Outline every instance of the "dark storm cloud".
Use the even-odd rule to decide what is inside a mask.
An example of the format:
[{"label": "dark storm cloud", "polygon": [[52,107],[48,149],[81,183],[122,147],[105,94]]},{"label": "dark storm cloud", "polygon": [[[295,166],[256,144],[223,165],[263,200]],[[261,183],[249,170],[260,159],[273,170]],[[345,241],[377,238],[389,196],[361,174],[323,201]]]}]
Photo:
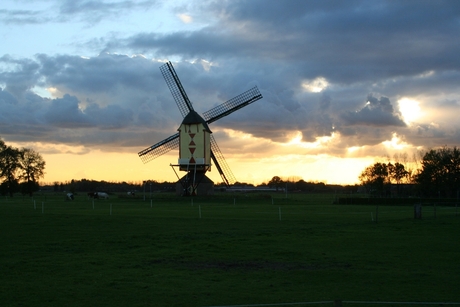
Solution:
[{"label": "dark storm cloud", "polygon": [[[302,132],[304,141],[314,141],[316,137],[329,136],[334,131],[351,138],[349,144],[356,146],[376,144],[387,139],[394,132],[409,133],[401,115],[384,95],[392,98],[393,104],[402,96],[437,95],[440,89],[444,92],[455,92],[460,77],[458,56],[460,45],[456,39],[460,17],[460,4],[440,2],[384,2],[355,1],[349,3],[298,1],[281,2],[253,1],[249,2],[231,1],[216,1],[200,6],[202,15],[211,14],[219,21],[198,31],[164,34],[144,32],[107,45],[107,50],[125,49],[165,57],[174,55],[184,59],[205,58],[216,62],[227,71],[231,81],[216,77],[212,85],[221,88],[239,80],[254,80],[264,91],[264,101],[257,103],[240,114],[223,119],[216,125],[226,128],[234,127],[256,136],[284,142],[296,130]],[[319,76],[324,77],[331,85],[325,94],[299,94],[299,85],[306,80],[311,80]],[[382,98],[370,97],[369,104],[363,107],[361,98],[370,92],[382,93]],[[244,85],[232,86],[232,93],[238,92]],[[198,77],[187,74],[184,78],[203,81]],[[194,83],[193,87],[203,91],[203,86]],[[420,140],[409,138],[422,145]]]},{"label": "dark storm cloud", "polygon": [[[141,57],[102,54],[98,57],[88,59],[76,56],[55,56],[37,55],[36,60],[20,60],[9,57],[3,57],[0,62],[10,68],[0,73],[0,84],[4,85],[0,92],[0,123],[2,135],[15,139],[34,141],[43,140],[73,144],[128,144],[139,146],[146,146],[156,142],[155,136],[163,138],[175,133],[180,120],[180,115],[158,68],[162,63],[154,62]],[[62,98],[45,98],[33,93],[35,86],[51,88],[63,94]],[[144,133],[144,129],[150,130],[150,135]]]},{"label": "dark storm cloud", "polygon": [[382,97],[379,99],[370,95],[369,95],[365,106],[359,110],[354,112],[349,111],[343,114],[340,118],[349,126],[359,125],[376,126],[386,127],[393,126],[406,126],[404,122],[400,117],[399,114],[396,114],[390,101],[387,97]]},{"label": "dark storm cloud", "polygon": [[121,84],[128,86],[134,89],[144,89],[151,85],[154,66],[142,57],[136,57],[132,58],[124,55],[108,55],[103,53],[99,56],[91,58],[86,58],[75,56],[62,56],[52,57],[44,55],[38,55],[42,68],[40,72],[47,79],[49,83],[57,86],[61,86],[73,91],[98,92],[107,92]]},{"label": "dark storm cloud", "polygon": [[[181,117],[158,68],[163,63],[148,58],[177,60],[174,65],[184,87],[196,110],[201,113],[257,85],[263,94],[263,99],[213,124],[211,129],[233,129],[277,142],[284,142],[300,131],[305,142],[337,132],[343,136],[342,146],[374,145],[391,138],[392,133],[406,134],[406,139],[418,146],[458,139],[458,128],[453,121],[444,127],[421,122],[417,128],[408,127],[403,121],[396,102],[403,97],[426,98],[425,104],[443,109],[456,107],[460,98],[458,87],[460,80],[460,44],[457,38],[460,22],[460,3],[439,1],[347,1],[252,1],[210,1],[188,4],[175,10],[179,13],[185,12],[206,25],[197,30],[157,32],[147,30],[122,37],[115,33],[88,39],[86,47],[103,46],[90,50],[101,54],[86,58],[70,55],[37,55],[35,59],[18,59],[1,55],[0,61],[6,68],[0,71],[0,125],[4,125],[1,132],[24,138],[29,128],[42,126],[29,135],[32,140],[40,134],[50,140],[90,144],[126,144],[143,147],[154,143],[176,132]],[[134,10],[148,9],[161,3],[154,1],[73,1],[57,2],[57,20],[75,19],[93,23]],[[30,11],[18,11],[11,17],[26,22],[28,17],[37,20],[48,15]],[[56,98],[44,98],[32,92],[36,86],[56,89]],[[324,88],[313,91],[311,85],[319,78],[324,81]],[[147,55],[143,56],[128,56],[120,53]],[[7,15],[12,11],[2,10],[0,14]]]},{"label": "dark storm cloud", "polygon": [[7,105],[13,105],[17,103],[17,101],[12,94],[0,88],[0,105],[6,106]]},{"label": "dark storm cloud", "polygon": [[315,138],[321,136],[330,136],[333,130],[333,124],[334,120],[330,113],[329,107],[326,102],[328,99],[326,94],[304,94],[298,99],[293,91],[285,91],[277,93],[262,89],[263,99],[247,107],[243,111],[231,115],[219,121],[216,125],[224,128],[240,130],[258,137],[270,139],[279,142],[285,142],[290,140],[293,136],[293,132],[297,131],[302,132],[303,137],[303,141],[315,141]]},{"label": "dark storm cloud", "polygon": [[0,71],[0,83],[5,83],[7,91],[14,95],[18,95],[36,85],[40,77],[38,73],[39,65],[37,62],[29,59],[24,59],[16,60],[9,56],[0,57],[0,63],[5,63],[11,66],[18,67],[10,71]]},{"label": "dark storm cloud", "polygon": [[[460,58],[453,56],[460,51],[460,45],[457,40],[451,39],[458,31],[460,3],[427,2],[357,1],[340,5],[334,2],[294,1],[258,1],[228,1],[213,2],[208,6],[201,6],[208,14],[213,13],[218,20],[217,24],[192,32],[177,32],[169,34],[141,33],[123,41],[125,47],[144,52],[150,51],[163,56],[177,55],[182,57],[220,59],[230,57],[249,57],[274,61],[283,61],[284,65],[295,65],[301,67],[305,78],[321,75],[335,82],[347,83],[421,73],[436,67],[444,70],[460,64]],[[120,48],[124,46],[114,41],[110,48]]]}]

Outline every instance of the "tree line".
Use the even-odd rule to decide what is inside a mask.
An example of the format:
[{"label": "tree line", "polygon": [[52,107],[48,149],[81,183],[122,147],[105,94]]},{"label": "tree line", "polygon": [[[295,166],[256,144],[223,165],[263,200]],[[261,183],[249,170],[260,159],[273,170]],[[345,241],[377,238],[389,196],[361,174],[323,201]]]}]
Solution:
[{"label": "tree line", "polygon": [[276,190],[276,191],[303,192],[308,192],[327,193],[340,191],[341,192],[347,192],[356,191],[356,186],[352,185],[328,185],[323,182],[309,182],[304,180],[298,176],[292,176],[284,178],[279,176],[275,176],[266,183],[262,184],[262,186],[266,186]]},{"label": "tree line", "polygon": [[140,192],[144,191],[148,193],[151,191],[173,191],[175,187],[175,183],[169,182],[158,182],[154,180],[148,180],[141,182],[116,182],[85,179],[77,180],[73,179],[65,182],[55,182],[42,187],[45,191],[78,193],[87,192],[106,192],[110,193],[131,192]]},{"label": "tree line", "polygon": [[30,195],[39,190],[39,179],[44,177],[45,172],[44,172],[46,163],[45,162],[40,154],[32,149],[28,148],[17,148],[8,145],[0,138],[0,194],[13,196],[14,193],[19,192]]},{"label": "tree line", "polygon": [[432,149],[420,154],[421,160],[414,163],[419,167],[412,169],[408,166],[407,161],[403,162],[391,162],[385,163],[381,162],[377,162],[372,165],[365,168],[361,173],[359,177],[360,182],[366,189],[368,193],[380,196],[388,196],[393,193],[392,188],[395,188],[394,194],[401,196],[408,194],[423,197],[431,197],[454,198],[459,197],[460,191],[460,149],[456,147],[450,148],[446,146],[436,149]]}]

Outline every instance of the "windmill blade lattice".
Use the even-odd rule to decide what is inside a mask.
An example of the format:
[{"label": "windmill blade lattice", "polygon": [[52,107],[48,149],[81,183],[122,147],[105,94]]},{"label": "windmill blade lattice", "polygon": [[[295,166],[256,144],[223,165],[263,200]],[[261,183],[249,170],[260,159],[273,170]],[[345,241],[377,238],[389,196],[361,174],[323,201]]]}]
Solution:
[{"label": "windmill blade lattice", "polygon": [[179,148],[179,133],[177,133],[139,152],[138,154],[144,164],[170,151]]},{"label": "windmill blade lattice", "polygon": [[211,109],[204,113],[203,112],[203,117],[206,121],[209,124],[236,111],[237,110],[250,104],[262,98],[261,93],[256,86],[247,91],[227,101],[222,104]]},{"label": "windmill blade lattice", "polygon": [[162,74],[179,109],[184,118],[193,108],[192,104],[189,99],[175,71],[170,61],[160,67],[160,69]]},{"label": "windmill blade lattice", "polygon": [[234,176],[222,154],[213,136],[211,134],[210,138],[211,144],[211,157],[214,161],[215,165],[219,172],[224,182],[227,186],[232,185],[236,182],[236,180]]}]

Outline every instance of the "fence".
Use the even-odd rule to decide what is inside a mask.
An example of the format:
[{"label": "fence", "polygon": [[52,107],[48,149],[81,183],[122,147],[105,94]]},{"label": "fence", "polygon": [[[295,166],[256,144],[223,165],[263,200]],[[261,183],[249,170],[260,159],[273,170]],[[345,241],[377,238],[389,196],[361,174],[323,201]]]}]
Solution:
[{"label": "fence", "polygon": [[408,198],[402,199],[390,199],[359,197],[338,197],[333,194],[311,194],[257,193],[232,193],[203,197],[179,197],[164,193],[158,193],[146,199],[141,195],[134,197],[128,197],[124,194],[112,194],[109,199],[88,199],[85,193],[76,194],[74,200],[67,200],[62,194],[45,193],[36,195],[32,198],[19,195],[13,198],[5,197],[0,198],[0,203],[18,203],[26,204],[32,202],[35,210],[45,214],[54,213],[72,214],[72,212],[82,213],[87,209],[92,209],[86,214],[117,214],[127,215],[154,212],[157,217],[174,215],[185,218],[200,218],[278,220],[299,220],[312,219],[333,220],[347,222],[371,222],[375,223],[392,220],[411,219],[431,219],[459,215],[458,206],[455,200],[415,199]]},{"label": "fence", "polygon": [[233,305],[205,306],[208,307],[270,307],[293,306],[322,306],[324,305],[338,307],[342,307],[346,306],[350,307],[354,306],[371,305],[388,305],[397,307],[398,306],[422,306],[435,305],[439,306],[456,305],[460,305],[460,302],[407,302],[385,301],[360,301],[334,300],[332,301],[327,301],[305,302],[284,303],[262,304],[255,304]]}]

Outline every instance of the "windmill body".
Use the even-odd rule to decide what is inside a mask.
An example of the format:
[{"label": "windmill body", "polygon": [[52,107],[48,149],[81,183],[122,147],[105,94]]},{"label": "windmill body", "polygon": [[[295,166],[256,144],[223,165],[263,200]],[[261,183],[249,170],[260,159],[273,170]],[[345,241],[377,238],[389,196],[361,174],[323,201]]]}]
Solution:
[{"label": "windmill body", "polygon": [[193,170],[199,172],[211,171],[211,147],[210,138],[212,133],[204,119],[196,112],[193,109],[184,119],[178,130],[179,132],[179,158],[178,163],[180,171],[189,171]]},{"label": "windmill body", "polygon": [[222,104],[215,107],[206,112],[201,116],[195,111],[171,63],[168,62],[160,67],[162,74],[181,113],[184,118],[178,129],[177,133],[137,153],[144,163],[146,163],[172,150],[179,148],[179,157],[177,165],[171,165],[173,168],[178,167],[180,171],[184,171],[188,173],[177,181],[181,188],[176,188],[179,194],[188,195],[196,195],[200,189],[200,182],[206,183],[206,187],[202,187],[203,194],[210,194],[213,190],[209,184],[213,182],[205,176],[206,172],[211,170],[212,162],[219,172],[224,183],[228,186],[233,184],[237,181],[227,164],[209,128],[209,124],[219,119],[229,115],[235,111],[256,101],[263,97],[256,86]]}]

